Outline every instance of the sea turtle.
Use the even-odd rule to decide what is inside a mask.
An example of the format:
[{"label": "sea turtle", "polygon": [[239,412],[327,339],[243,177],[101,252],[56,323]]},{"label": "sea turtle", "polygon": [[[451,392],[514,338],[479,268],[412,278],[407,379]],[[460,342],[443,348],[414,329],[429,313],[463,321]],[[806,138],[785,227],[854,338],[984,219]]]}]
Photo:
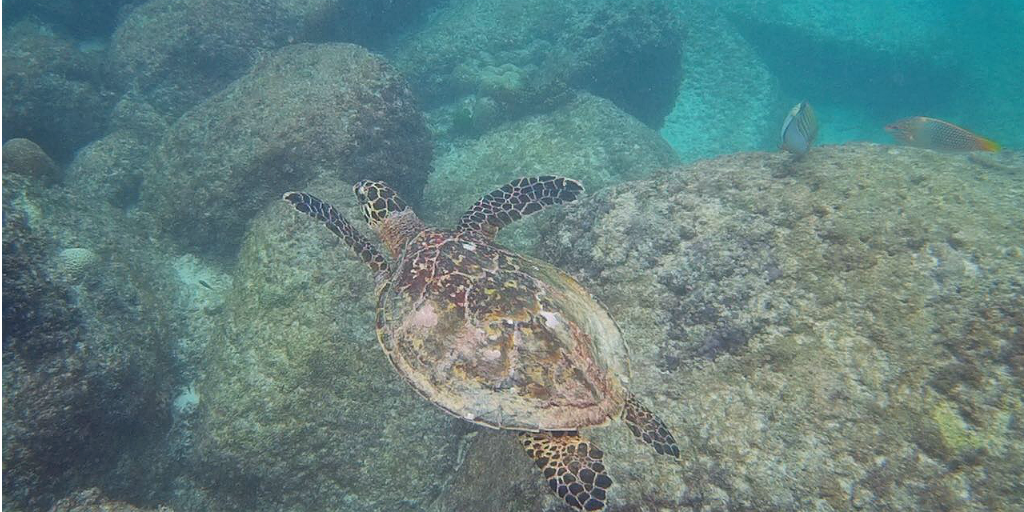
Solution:
[{"label": "sea turtle", "polygon": [[518,438],[547,480],[552,490],[574,508],[591,511],[604,509],[612,481],[606,472],[602,451],[578,433],[579,428],[600,425],[620,416],[634,435],[660,453],[679,458],[679,448],[665,424],[628,391],[629,367],[628,350],[620,331],[603,306],[576,280],[548,263],[507,250],[493,241],[501,227],[546,207],[575,200],[584,189],[579,182],[562,177],[544,176],[517,179],[479,199],[461,218],[455,230],[427,227],[390,186],[378,181],[361,181],[353,187],[366,221],[392,255],[392,263],[330,205],[305,192],[289,192],[282,197],[296,209],[324,223],[327,228],[343,239],[374,272],[377,291],[376,329],[378,340],[392,365],[419,394],[448,413],[468,421],[493,428],[517,431]]}]

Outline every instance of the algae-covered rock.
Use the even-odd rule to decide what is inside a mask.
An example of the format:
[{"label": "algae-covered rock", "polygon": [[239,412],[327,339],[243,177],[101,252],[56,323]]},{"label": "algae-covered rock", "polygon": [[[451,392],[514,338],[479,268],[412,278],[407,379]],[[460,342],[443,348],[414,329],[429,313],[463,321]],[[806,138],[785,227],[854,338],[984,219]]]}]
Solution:
[{"label": "algae-covered rock", "polygon": [[264,0],[258,3],[235,0],[152,0],[134,9],[118,27],[111,40],[110,66],[118,80],[125,88],[139,91],[162,113],[172,119],[241,76],[259,59],[262,52],[294,43],[324,40],[335,5],[331,0]]},{"label": "algae-covered rock", "polygon": [[[422,215],[440,225],[454,225],[465,210],[483,195],[517,177],[554,174],[580,180],[591,194],[609,185],[640,177],[661,168],[677,163],[678,159],[671,147],[652,130],[619,109],[610,101],[582,92],[570,103],[549,114],[532,116],[498,128],[474,140],[458,145],[438,157],[424,193],[424,206]],[[530,218],[502,230],[502,240],[520,249],[527,247],[535,241],[535,226],[543,222]]]},{"label": "algae-covered rock", "polygon": [[682,25],[676,12],[660,2],[615,1],[555,2],[536,0],[512,3],[497,1],[458,1],[443,4],[427,26],[398,42],[390,52],[398,68],[406,74],[417,93],[430,107],[448,103],[470,94],[489,97],[499,103],[507,119],[554,108],[566,100],[569,89],[584,89],[612,100],[623,109],[652,126],[658,126],[674,102],[681,73]]},{"label": "algae-covered rock", "polygon": [[177,313],[167,305],[173,298],[167,274],[159,266],[159,250],[148,236],[150,232],[118,216],[118,211],[100,202],[85,200],[56,187],[46,188],[18,173],[3,174],[3,505],[25,510],[47,510],[53,502],[77,488],[99,486],[120,496],[149,500],[165,475],[169,456],[150,448],[163,441],[170,417],[167,405],[174,377],[170,363],[171,343],[176,339]]},{"label": "algae-covered rock", "polygon": [[[544,257],[582,279],[618,320],[632,349],[632,389],[649,400],[677,435],[683,455],[679,462],[655,456],[620,427],[586,431],[602,449],[613,480],[609,510],[851,510],[1015,510],[1024,505],[1015,477],[1024,471],[1024,440],[1018,418],[1024,411],[1022,339],[1024,312],[1024,158],[1014,154],[998,155],[998,166],[970,156],[870,145],[817,148],[798,164],[782,154],[749,153],[709,160],[608,189],[558,213],[541,234]],[[462,504],[520,477],[529,460],[502,451],[489,472],[465,465],[441,501]],[[522,491],[516,505],[482,506],[479,510],[540,510],[555,503],[536,472],[535,490]],[[473,462],[487,446],[473,442],[465,460]]]},{"label": "algae-covered rock", "polygon": [[53,183],[59,178],[59,169],[53,160],[36,144],[28,139],[20,138],[13,138],[3,143],[3,172],[8,173],[18,173],[37,180],[42,183]]},{"label": "algae-covered rock", "polygon": [[174,512],[170,508],[163,506],[157,508],[147,509],[139,508],[127,502],[112,500],[104,496],[101,490],[97,488],[90,488],[72,494],[62,499],[51,508],[51,512],[145,512],[149,511],[160,512]]},{"label": "algae-covered rock", "polygon": [[167,131],[147,170],[142,190],[142,207],[156,213],[164,230],[180,242],[204,252],[230,253],[236,250],[248,220],[265,205],[316,176],[325,175],[351,181],[364,178],[388,179],[415,203],[430,168],[430,137],[403,79],[380,58],[359,47],[347,44],[301,45],[288,46],[267,56],[254,70],[182,117]]},{"label": "algae-covered rock", "polygon": [[745,40],[734,25],[719,10],[700,3],[687,3],[683,8],[689,22],[684,57],[686,72],[682,79],[673,110],[666,117],[660,133],[680,154],[685,162],[740,151],[747,151],[773,147],[778,143],[777,139],[784,112],[780,110],[780,92],[777,79],[751,44]]},{"label": "algae-covered rock", "polygon": [[[220,334],[208,346],[206,366],[195,390],[200,395],[199,478],[225,510],[322,510],[327,509],[412,511],[425,509],[452,475],[457,462],[462,424],[420,398],[392,369],[376,341],[373,326],[375,298],[370,270],[333,234],[280,201],[269,206],[254,219],[242,247]],[[338,206],[351,220],[359,219],[349,185],[321,179],[307,188]]]},{"label": "algae-covered rock", "polygon": [[145,168],[149,161],[151,153],[168,127],[163,117],[150,105],[136,95],[126,95],[114,106],[110,123],[112,130],[102,137],[90,143],[77,152],[66,173],[64,184],[81,196],[99,200],[117,208],[130,209],[137,204],[141,191]]},{"label": "algae-covered rock", "polygon": [[3,127],[4,139],[25,138],[32,140],[57,161],[67,162],[76,150],[103,133],[111,108],[116,100],[103,73],[102,61],[97,53],[80,51],[73,40],[54,33],[42,26],[28,21],[24,21],[3,30]]}]

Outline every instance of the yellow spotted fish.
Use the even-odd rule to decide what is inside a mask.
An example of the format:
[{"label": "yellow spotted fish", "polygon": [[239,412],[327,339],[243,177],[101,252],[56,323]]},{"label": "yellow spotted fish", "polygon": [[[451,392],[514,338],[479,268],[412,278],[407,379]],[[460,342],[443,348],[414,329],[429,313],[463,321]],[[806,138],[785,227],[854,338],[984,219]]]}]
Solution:
[{"label": "yellow spotted fish", "polygon": [[803,101],[791,109],[784,121],[781,132],[780,141],[780,147],[799,156],[803,156],[808,152],[818,133],[818,123],[813,110],[807,101]]},{"label": "yellow spotted fish", "polygon": [[899,142],[910,146],[943,151],[999,151],[1000,146],[995,142],[948,122],[932,118],[919,116],[902,119],[888,125],[884,128]]}]

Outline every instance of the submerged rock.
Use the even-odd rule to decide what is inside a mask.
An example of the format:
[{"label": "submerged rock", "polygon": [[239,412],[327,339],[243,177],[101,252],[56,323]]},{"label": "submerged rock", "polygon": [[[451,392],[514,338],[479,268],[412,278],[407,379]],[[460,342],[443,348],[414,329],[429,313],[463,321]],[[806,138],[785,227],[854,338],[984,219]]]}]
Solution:
[{"label": "submerged rock", "polygon": [[389,54],[408,77],[415,91],[432,108],[472,94],[492,99],[500,105],[506,120],[549,110],[568,100],[569,90],[586,90],[610,99],[620,107],[651,126],[658,126],[673,104],[681,75],[682,25],[677,14],[663,3],[594,1],[554,3],[544,0],[511,3],[498,1],[459,1],[444,4],[425,28],[400,41]]},{"label": "submerged rock", "polygon": [[151,499],[169,463],[167,455],[151,447],[166,440],[165,431],[170,418],[167,403],[172,386],[170,354],[178,316],[166,304],[172,296],[148,232],[118,218],[116,211],[100,202],[85,201],[57,187],[46,188],[18,173],[3,174],[3,483],[4,505],[26,510],[43,510],[75,488],[98,486],[125,498]]},{"label": "submerged rock", "polygon": [[[549,114],[532,116],[498,128],[475,140],[458,145],[438,157],[424,193],[424,215],[438,225],[454,225],[465,210],[483,195],[517,177],[556,174],[580,180],[591,194],[613,184],[638,178],[657,169],[675,164],[679,161],[672,148],[651,129],[619,109],[611,101],[581,92],[573,101]],[[536,242],[535,227],[545,222],[531,218],[514,224],[502,231],[501,239],[521,250]]]},{"label": "submerged rock", "polygon": [[152,0],[134,9],[118,27],[111,40],[110,56],[112,71],[124,88],[138,91],[163,114],[173,119],[242,75],[258,60],[261,52],[299,42],[324,40],[335,5],[331,0],[266,0],[255,6],[250,2],[235,0]]},{"label": "submerged rock", "polygon": [[144,509],[125,502],[112,500],[105,497],[99,488],[91,488],[77,492],[62,499],[51,508],[49,512],[145,512],[149,511],[160,512],[174,512],[170,508],[162,506],[154,509]]},{"label": "submerged rock", "polygon": [[[1024,433],[1015,418],[1024,412],[1024,343],[1024,237],[1024,157],[1003,154],[1001,167],[983,166],[968,156],[872,145],[817,148],[796,165],[784,154],[749,153],[709,160],[607,190],[557,214],[550,228],[542,231],[544,257],[581,278],[619,321],[632,348],[633,388],[651,402],[680,439],[681,463],[657,458],[618,427],[588,431],[602,450],[614,484],[609,510],[658,508],[672,510],[851,510],[1012,510],[1024,505],[1014,487],[1024,466]],[[465,464],[440,502],[466,505],[495,490],[517,485],[530,461],[503,448],[485,471],[479,464]],[[480,505],[479,510],[540,510],[555,503],[536,470],[516,504]],[[492,454],[492,443],[472,442],[466,461]]]},{"label": "submerged rock", "polygon": [[720,10],[701,3],[688,3],[682,8],[689,23],[684,58],[686,70],[673,109],[666,117],[660,133],[680,154],[685,162],[737,152],[776,147],[784,112],[780,110],[780,92],[778,82],[753,45],[746,41],[735,26]]},{"label": "submerged rock", "polygon": [[265,205],[279,198],[283,192],[303,186],[310,179],[322,175],[350,181],[366,178],[389,180],[414,203],[419,197],[430,166],[431,145],[424,122],[403,79],[381,59],[360,47],[348,44],[293,45],[269,54],[254,70],[183,116],[168,130],[145,173],[140,207],[156,214],[162,226],[173,238],[200,253],[230,254],[236,251],[248,220]]},{"label": "submerged rock", "polygon": [[3,143],[3,172],[21,174],[45,184],[53,183],[59,179],[59,169],[52,159],[36,144],[28,139],[20,138],[13,138]]},{"label": "submerged rock", "polygon": [[79,148],[102,134],[116,98],[103,74],[103,66],[98,54],[80,51],[70,39],[53,33],[43,26],[24,21],[3,30],[3,138],[26,138],[32,140],[57,161],[66,163]]},{"label": "submerged rock", "polygon": [[[213,495],[221,510],[271,511],[278,510],[416,511],[426,509],[453,474],[459,458],[462,424],[420,398],[390,366],[376,340],[373,328],[375,300],[371,271],[333,234],[280,201],[273,203],[255,218],[244,242],[218,337],[207,345],[206,365],[196,388],[200,418],[197,478]],[[319,180],[307,189],[334,203],[352,220],[360,218],[349,187],[334,180]]]}]

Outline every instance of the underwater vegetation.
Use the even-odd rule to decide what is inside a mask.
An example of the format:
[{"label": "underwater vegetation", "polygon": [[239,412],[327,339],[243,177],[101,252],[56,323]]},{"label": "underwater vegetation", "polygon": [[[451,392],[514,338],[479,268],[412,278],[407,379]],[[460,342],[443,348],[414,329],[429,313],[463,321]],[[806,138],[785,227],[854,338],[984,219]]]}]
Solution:
[{"label": "underwater vegetation", "polygon": [[[562,511],[604,505],[606,510],[1022,510],[1024,461],[1024,147],[1020,2],[617,1],[485,0],[107,0],[96,2],[12,0],[3,5],[3,503],[5,510],[281,511]],[[310,191],[349,221],[349,236],[377,242],[352,187],[364,180],[387,182],[429,226],[458,226],[462,214],[488,191],[497,225],[467,217],[486,240],[526,258],[539,258],[580,284],[618,328],[629,351],[628,386],[671,432],[680,458],[660,456],[626,428],[582,428],[586,456],[575,436],[535,434],[527,452],[516,436],[447,415],[396,374],[375,339],[378,282],[343,240],[279,199],[289,190]],[[536,212],[496,191],[515,178],[553,175],[586,188],[556,208]],[[495,314],[510,314],[508,281],[472,303],[496,302]]]}]

